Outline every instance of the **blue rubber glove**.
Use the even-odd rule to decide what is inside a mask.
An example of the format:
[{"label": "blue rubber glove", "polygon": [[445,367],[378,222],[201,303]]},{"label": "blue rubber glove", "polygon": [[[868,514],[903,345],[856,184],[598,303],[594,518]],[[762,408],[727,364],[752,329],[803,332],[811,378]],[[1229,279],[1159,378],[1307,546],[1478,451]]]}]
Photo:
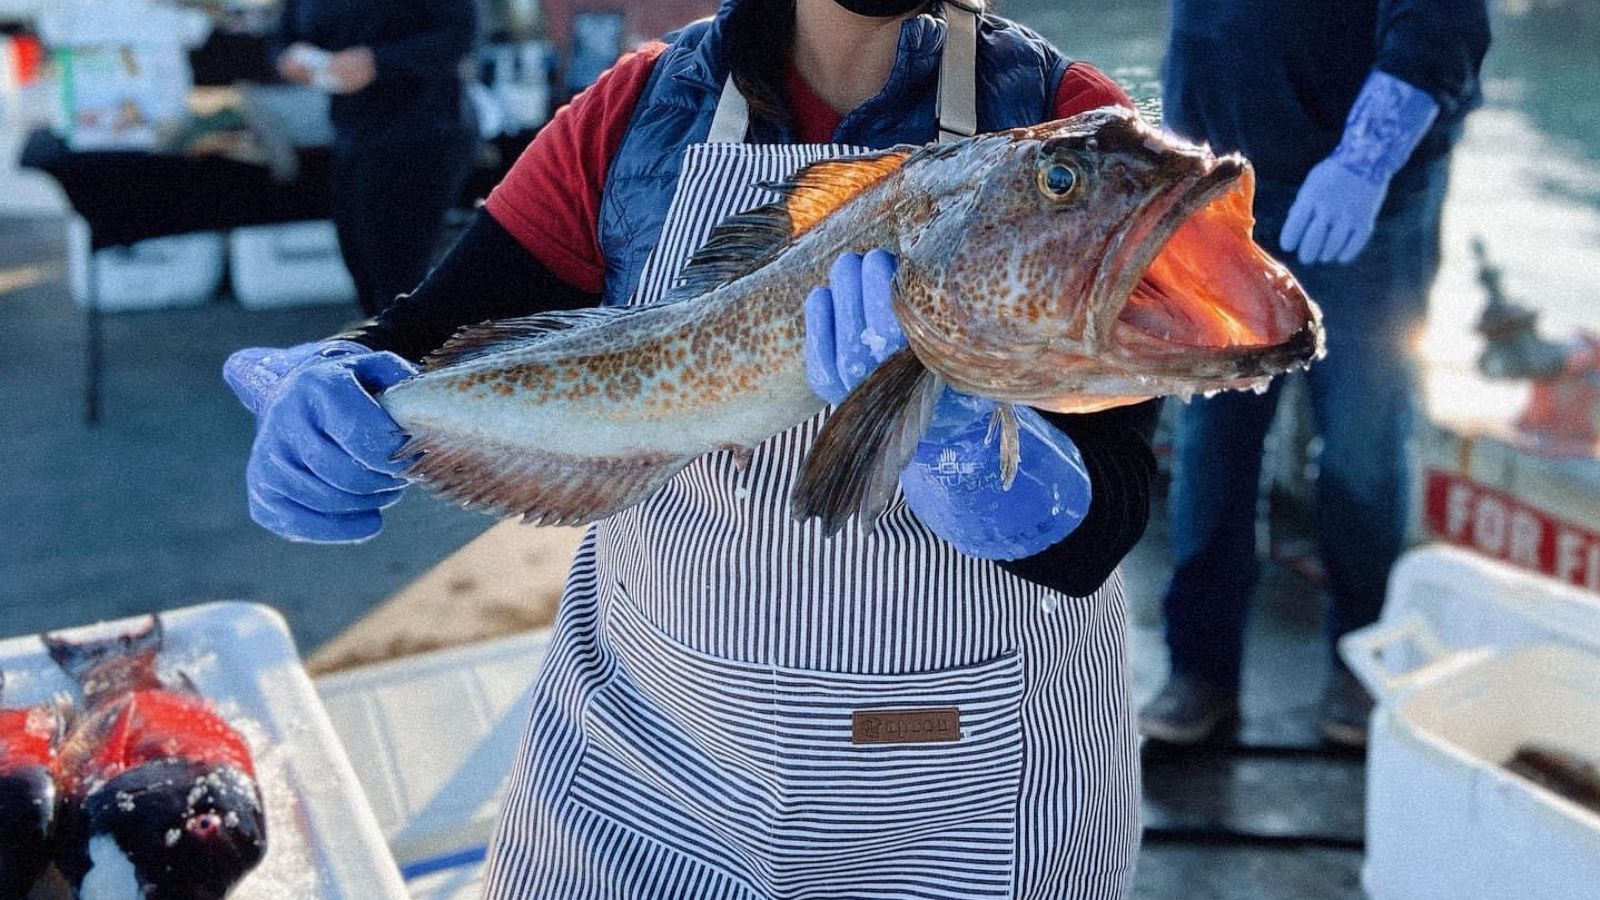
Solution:
[{"label": "blue rubber glove", "polygon": [[1332,154],[1313,168],[1297,193],[1279,238],[1285,252],[1299,251],[1299,260],[1305,264],[1337,262],[1345,264],[1356,258],[1369,241],[1393,175],[1402,167],[1438,115],[1439,105],[1424,91],[1377,69],[1369,75],[1348,116],[1342,139]]},{"label": "blue rubber glove", "polygon": [[353,542],[368,539],[382,530],[381,510],[398,501],[407,483],[398,476],[408,462],[391,459],[405,441],[398,426],[374,399],[374,394],[415,373],[414,366],[394,354],[377,352],[350,341],[328,341],[285,348],[248,348],[232,354],[224,365],[223,376],[243,405],[257,417],[258,428],[246,471],[250,515],[258,524],[290,540],[323,543]]},{"label": "blue rubber glove", "polygon": [[[993,559],[1013,559],[1033,555],[1066,538],[1087,514],[1091,493],[1087,472],[1072,440],[1029,408],[1016,407],[1021,451],[1020,468],[1009,490],[1002,485],[998,438],[990,434],[995,402],[945,389],[912,461],[901,474],[900,484],[909,507],[923,524],[967,555]],[[907,344],[889,302],[896,258],[881,249],[864,255],[843,254],[832,265],[829,287],[816,289],[807,297],[805,354],[808,381],[820,397],[835,406],[884,359]]]}]

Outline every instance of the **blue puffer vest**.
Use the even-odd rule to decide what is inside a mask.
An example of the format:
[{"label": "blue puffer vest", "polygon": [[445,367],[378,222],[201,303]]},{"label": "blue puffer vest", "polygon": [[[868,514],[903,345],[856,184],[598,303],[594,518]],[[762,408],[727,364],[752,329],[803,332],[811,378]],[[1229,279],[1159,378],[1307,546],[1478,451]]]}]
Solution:
[{"label": "blue puffer vest", "polygon": [[[716,17],[684,27],[658,59],[633,114],[629,130],[609,168],[599,215],[599,237],[607,268],[603,304],[623,305],[632,294],[648,257],[657,240],[678,179],[685,146],[706,138],[727,71],[721,52],[723,22],[730,8],[742,0],[728,0]],[[834,136],[835,143],[881,148],[901,143],[922,144],[934,140],[938,70],[947,27],[936,2],[933,11],[907,20],[902,26],[897,59],[884,91],[845,117]],[[1057,88],[1069,62],[1039,35],[1013,22],[987,15],[980,18],[977,69],[978,130],[987,132],[1051,119]],[[765,143],[791,143],[794,138],[784,130],[754,121],[750,140]]]}]

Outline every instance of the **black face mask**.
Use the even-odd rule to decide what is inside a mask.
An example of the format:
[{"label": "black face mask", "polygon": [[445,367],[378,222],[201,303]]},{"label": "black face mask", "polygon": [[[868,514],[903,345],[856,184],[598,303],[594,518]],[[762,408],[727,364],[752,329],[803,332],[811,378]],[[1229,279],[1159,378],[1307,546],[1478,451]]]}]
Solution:
[{"label": "black face mask", "polygon": [[926,0],[834,0],[840,6],[853,13],[864,16],[886,18],[900,16],[925,4]]}]

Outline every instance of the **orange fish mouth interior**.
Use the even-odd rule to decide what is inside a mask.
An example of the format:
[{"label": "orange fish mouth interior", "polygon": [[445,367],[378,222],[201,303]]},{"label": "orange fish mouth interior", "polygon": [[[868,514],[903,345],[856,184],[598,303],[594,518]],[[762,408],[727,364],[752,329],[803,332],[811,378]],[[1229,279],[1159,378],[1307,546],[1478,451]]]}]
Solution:
[{"label": "orange fish mouth interior", "polygon": [[1289,301],[1299,291],[1287,270],[1252,239],[1253,175],[1248,168],[1176,229],[1145,271],[1117,318],[1119,325],[1140,333],[1142,345],[1153,341],[1185,348],[1222,349],[1270,346],[1283,342],[1305,324],[1303,304]]}]

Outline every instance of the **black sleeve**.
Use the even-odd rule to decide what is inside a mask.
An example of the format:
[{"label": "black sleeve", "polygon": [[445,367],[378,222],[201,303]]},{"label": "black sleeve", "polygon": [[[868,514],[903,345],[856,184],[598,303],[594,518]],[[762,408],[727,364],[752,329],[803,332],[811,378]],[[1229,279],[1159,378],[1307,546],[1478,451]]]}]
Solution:
[{"label": "black sleeve", "polygon": [[266,46],[266,51],[269,57],[268,62],[273,71],[277,71],[278,60],[291,44],[300,38],[295,32],[296,10],[299,0],[285,0],[280,4],[279,17]]},{"label": "black sleeve", "polygon": [[560,280],[488,214],[480,209],[438,266],[429,273],[415,291],[401,296],[375,319],[337,338],[358,342],[373,349],[390,351],[416,363],[443,344],[460,327],[487,321],[597,305],[601,297],[580,290]]},{"label": "black sleeve", "polygon": [[1486,0],[1381,0],[1377,25],[1377,68],[1427,92],[1440,105],[1440,119],[1458,119],[1477,100],[1479,71],[1491,39]]},{"label": "black sleeve", "polygon": [[1066,433],[1078,448],[1090,476],[1092,494],[1089,510],[1081,524],[1065,539],[1033,556],[999,564],[1018,576],[1075,597],[1087,596],[1097,590],[1142,536],[1147,525],[1156,466],[1151,446],[1161,401],[1155,400],[1092,414],[1060,414],[1041,411],[1041,415]]}]

